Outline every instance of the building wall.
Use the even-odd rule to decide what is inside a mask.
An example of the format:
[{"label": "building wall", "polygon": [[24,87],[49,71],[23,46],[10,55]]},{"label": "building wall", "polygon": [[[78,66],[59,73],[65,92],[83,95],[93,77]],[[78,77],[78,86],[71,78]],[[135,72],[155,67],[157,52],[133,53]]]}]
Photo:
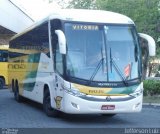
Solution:
[{"label": "building wall", "polygon": [[9,39],[10,41],[11,37],[15,35],[15,33],[1,26],[0,27],[0,45],[4,45],[9,44]]}]

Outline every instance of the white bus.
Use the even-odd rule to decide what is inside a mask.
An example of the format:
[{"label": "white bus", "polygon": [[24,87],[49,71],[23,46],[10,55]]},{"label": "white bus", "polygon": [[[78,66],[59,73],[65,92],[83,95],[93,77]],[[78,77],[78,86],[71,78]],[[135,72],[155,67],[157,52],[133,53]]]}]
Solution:
[{"label": "white bus", "polygon": [[139,38],[147,39],[149,50],[149,56],[155,56],[155,43],[152,37],[145,34],[138,34],[136,30],[134,22],[129,18],[120,14],[106,11],[92,10],[68,9],[62,9],[64,10],[59,10],[48,17],[37,23],[25,31],[17,35],[11,39],[9,49],[9,79],[15,98],[18,102],[21,101],[22,97],[28,98],[39,103],[43,104],[44,110],[48,116],[57,116],[60,112],[75,114],[96,114],[111,115],[119,113],[125,113],[140,112],[142,107],[143,93],[142,70],[141,46],[139,42]]}]

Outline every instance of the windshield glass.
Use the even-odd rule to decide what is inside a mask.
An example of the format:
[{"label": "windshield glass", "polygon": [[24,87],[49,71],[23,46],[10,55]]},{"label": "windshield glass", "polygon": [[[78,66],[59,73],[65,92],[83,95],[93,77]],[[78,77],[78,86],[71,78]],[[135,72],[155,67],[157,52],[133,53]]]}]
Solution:
[{"label": "windshield glass", "polygon": [[67,43],[67,48],[68,48],[66,61],[67,65],[67,75],[71,77],[92,81],[105,82],[111,81],[110,82],[129,80],[133,79],[138,78],[138,43],[135,30],[133,26],[107,25],[97,24],[81,24],[65,23],[65,31]]}]

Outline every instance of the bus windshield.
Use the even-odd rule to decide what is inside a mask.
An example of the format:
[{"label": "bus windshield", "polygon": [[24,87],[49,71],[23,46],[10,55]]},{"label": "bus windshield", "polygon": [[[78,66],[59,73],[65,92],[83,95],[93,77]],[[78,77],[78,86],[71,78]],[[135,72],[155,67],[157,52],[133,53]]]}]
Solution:
[{"label": "bus windshield", "polygon": [[66,65],[67,69],[66,74],[70,77],[72,77],[90,81],[103,82],[123,82],[135,79],[139,77],[139,73],[140,69],[139,64],[140,60],[139,55],[139,46],[135,29],[133,25],[113,25],[103,24],[71,23],[65,23],[65,31],[67,43],[67,48]]}]

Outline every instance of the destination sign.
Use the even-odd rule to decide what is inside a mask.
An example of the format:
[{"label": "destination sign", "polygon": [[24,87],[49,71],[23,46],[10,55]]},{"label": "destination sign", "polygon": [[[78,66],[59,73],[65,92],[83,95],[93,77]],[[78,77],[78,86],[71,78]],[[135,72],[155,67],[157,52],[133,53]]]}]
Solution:
[{"label": "destination sign", "polygon": [[96,25],[81,25],[75,24],[77,25],[73,25],[72,28],[74,30],[99,30],[99,27]]}]

